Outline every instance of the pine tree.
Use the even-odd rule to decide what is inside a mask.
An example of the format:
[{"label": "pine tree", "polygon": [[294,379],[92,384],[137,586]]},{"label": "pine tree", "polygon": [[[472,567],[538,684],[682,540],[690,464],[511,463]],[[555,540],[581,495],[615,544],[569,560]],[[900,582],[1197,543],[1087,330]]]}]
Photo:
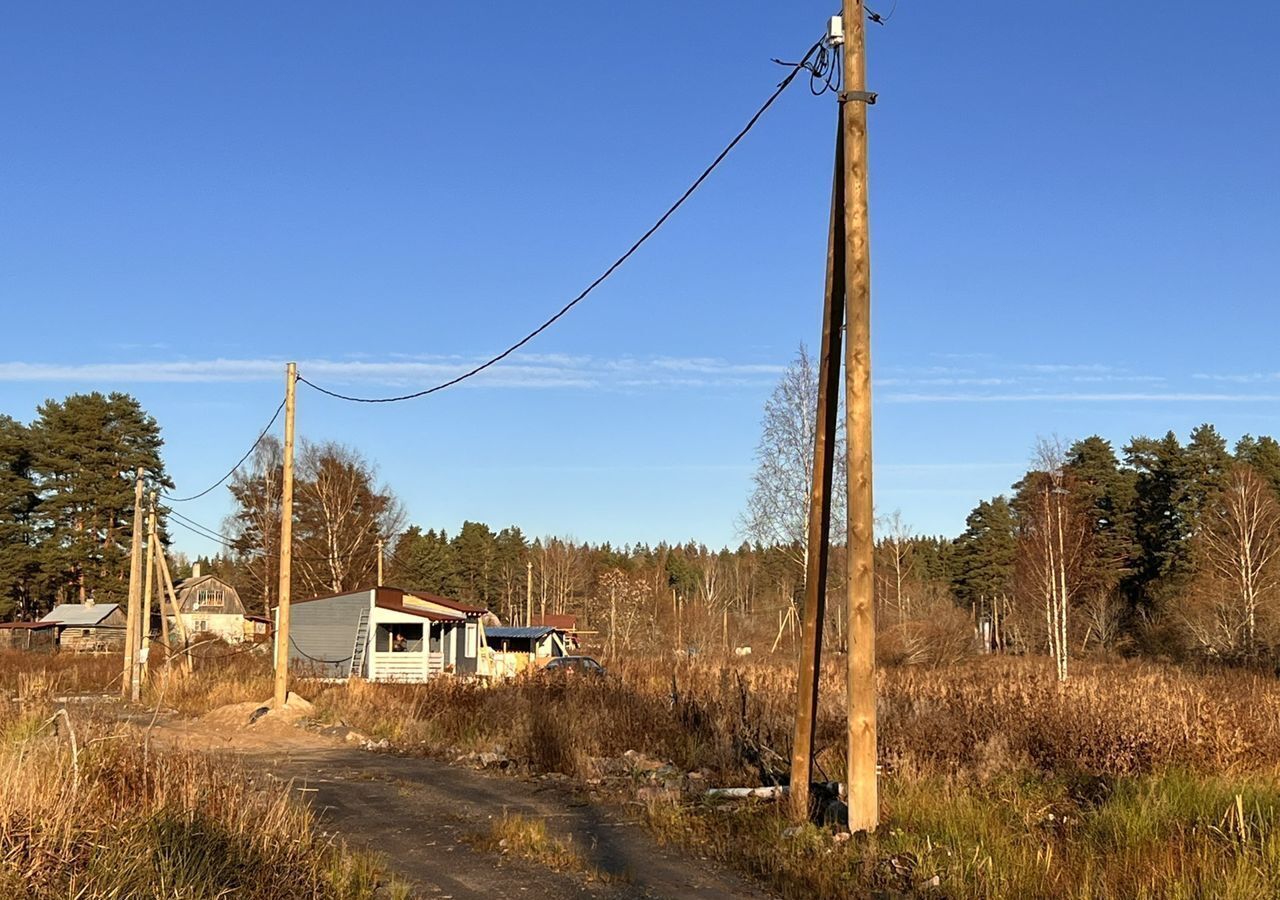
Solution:
[{"label": "pine tree", "polygon": [[39,521],[47,536],[42,545],[42,563],[65,599],[122,600],[127,592],[128,556],[131,537],[135,471],[141,466],[151,487],[171,488],[160,455],[160,428],[133,397],[115,392],[107,396],[96,393],[69,396],[61,403],[49,399],[37,409],[38,417],[32,428],[32,468],[41,497]]},{"label": "pine tree", "polygon": [[982,604],[995,597],[1007,596],[1012,593],[1017,552],[1017,528],[1012,506],[1004,496],[997,496],[991,500],[980,502],[966,519],[966,530],[955,542],[955,567],[954,588],[957,599],[963,606]]},{"label": "pine tree", "polygon": [[35,518],[39,501],[31,471],[31,435],[26,427],[7,416],[0,416],[0,618],[18,617],[31,618],[37,611],[37,584],[41,575],[39,538]]},{"label": "pine tree", "polygon": [[391,555],[391,563],[388,573],[388,582],[396,586],[411,590],[419,590],[447,597],[457,594],[456,569],[453,549],[445,532],[432,530],[423,533],[418,526],[411,526],[398,538]]},{"label": "pine tree", "polygon": [[1137,474],[1132,469],[1122,469],[1110,443],[1097,435],[1075,442],[1067,452],[1066,469],[1071,476],[1073,488],[1081,497],[1084,514],[1088,517],[1093,536],[1091,557],[1084,575],[1084,588],[1088,591],[1110,592],[1132,575],[1137,564],[1138,549],[1135,532],[1134,509],[1137,499]]},{"label": "pine tree", "polygon": [[1240,438],[1235,447],[1235,457],[1238,461],[1249,464],[1271,487],[1275,491],[1280,495],[1280,443],[1268,435],[1255,438],[1247,434]]},{"label": "pine tree", "polygon": [[462,593],[462,599],[486,605],[499,593],[496,589],[499,578],[498,567],[496,563],[497,550],[496,537],[490,528],[482,523],[465,521],[452,543],[456,565],[457,582]]}]

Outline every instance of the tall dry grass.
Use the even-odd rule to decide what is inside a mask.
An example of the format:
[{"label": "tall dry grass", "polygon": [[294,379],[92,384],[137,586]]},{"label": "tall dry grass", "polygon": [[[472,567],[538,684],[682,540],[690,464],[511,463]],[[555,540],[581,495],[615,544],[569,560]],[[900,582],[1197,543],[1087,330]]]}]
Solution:
[{"label": "tall dry grass", "polygon": [[[77,703],[69,713],[54,702],[74,665],[43,672],[33,668],[6,674],[20,687],[19,698],[0,701],[0,897],[91,899],[161,897],[201,900],[232,896],[260,900],[283,898],[373,898],[378,881],[376,868],[368,857],[354,856],[321,838],[310,810],[290,802],[283,786],[257,782],[231,760],[194,753],[161,752],[147,744],[143,731],[119,725],[105,711]],[[88,671],[97,666],[92,660],[80,660]]]},{"label": "tall dry grass", "polygon": [[[893,896],[1122,898],[1280,896],[1280,684],[1247,671],[1198,672],[1148,663],[1079,663],[1068,683],[1060,685],[1048,660],[982,659],[936,669],[892,668],[879,672],[882,827],[876,835],[840,842],[828,828],[792,828],[782,809],[768,802],[729,805],[647,798],[649,821],[660,838],[735,864],[791,897]],[[616,756],[633,749],[730,784],[783,776],[789,754],[795,681],[789,669],[760,660],[622,660],[609,679],[532,679],[493,687],[443,680],[424,685],[316,686],[319,710],[409,751],[500,750],[531,770],[592,775],[594,758]],[[823,671],[818,740],[826,776],[838,779],[843,769],[843,676],[837,664]]]}]

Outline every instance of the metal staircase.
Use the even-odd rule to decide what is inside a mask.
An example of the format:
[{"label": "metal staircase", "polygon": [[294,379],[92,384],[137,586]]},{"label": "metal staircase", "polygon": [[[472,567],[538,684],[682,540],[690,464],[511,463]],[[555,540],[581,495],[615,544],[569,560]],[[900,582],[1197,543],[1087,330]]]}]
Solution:
[{"label": "metal staircase", "polygon": [[361,610],[357,625],[348,675],[348,677],[363,675],[365,670],[365,661],[369,635],[369,610]]}]

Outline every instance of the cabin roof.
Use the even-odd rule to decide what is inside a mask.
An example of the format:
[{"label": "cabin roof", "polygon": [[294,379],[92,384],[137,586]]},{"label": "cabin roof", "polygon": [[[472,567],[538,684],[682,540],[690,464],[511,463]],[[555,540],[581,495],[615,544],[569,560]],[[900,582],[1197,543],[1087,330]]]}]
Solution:
[{"label": "cabin roof", "polygon": [[486,627],[485,632],[486,638],[509,639],[536,639],[555,633],[558,629],[548,626],[498,626],[496,627]]},{"label": "cabin roof", "polygon": [[[292,601],[293,605],[361,594],[375,591],[376,595],[375,602],[378,607],[401,610],[418,614],[424,614],[423,610],[403,606],[403,596],[407,595],[431,602],[455,611],[467,618],[477,618],[488,612],[485,608],[422,591],[411,590],[385,585],[374,588],[369,587],[344,591]],[[437,620],[442,621],[453,621],[454,617],[440,615]]]},{"label": "cabin roof", "polygon": [[87,626],[98,625],[118,609],[118,605],[114,603],[95,603],[93,604],[62,604],[55,607],[40,620],[42,622],[73,626]]},{"label": "cabin roof", "polygon": [[0,623],[0,629],[9,630],[33,630],[54,627],[57,623],[53,622],[39,621],[23,621],[19,622],[10,622]]},{"label": "cabin roof", "polygon": [[403,601],[407,592],[396,590],[381,588],[376,591],[375,603],[377,607],[420,617],[436,622],[459,622],[464,620],[465,616],[460,613],[444,613],[434,610],[429,610],[414,606],[406,605]]},{"label": "cabin roof", "polygon": [[416,597],[456,610],[469,616],[480,616],[488,611],[484,608],[438,595],[422,591],[410,590],[387,586],[378,588],[379,592],[386,591],[392,591]]}]

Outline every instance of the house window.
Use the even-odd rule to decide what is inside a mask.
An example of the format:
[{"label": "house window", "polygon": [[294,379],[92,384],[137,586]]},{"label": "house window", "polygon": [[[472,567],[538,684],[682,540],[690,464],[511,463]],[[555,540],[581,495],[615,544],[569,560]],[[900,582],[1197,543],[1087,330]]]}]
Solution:
[{"label": "house window", "polygon": [[465,626],[465,657],[470,658],[477,656],[478,627],[475,622],[467,622]]},{"label": "house window", "polygon": [[209,629],[209,624],[207,619],[195,619],[193,623],[193,631],[198,633],[203,632],[207,632]]},{"label": "house window", "polygon": [[224,593],[221,589],[202,589],[197,594],[195,604],[195,608],[223,608],[225,604]]}]

